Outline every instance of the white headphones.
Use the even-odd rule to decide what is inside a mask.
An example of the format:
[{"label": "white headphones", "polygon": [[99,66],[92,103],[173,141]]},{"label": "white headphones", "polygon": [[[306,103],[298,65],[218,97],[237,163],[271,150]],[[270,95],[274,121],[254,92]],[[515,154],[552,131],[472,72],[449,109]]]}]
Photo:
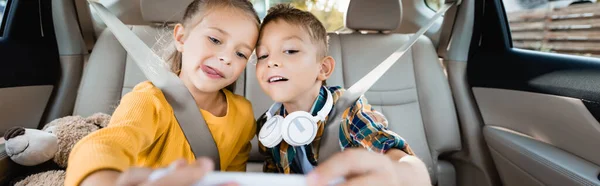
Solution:
[{"label": "white headphones", "polygon": [[317,123],[325,120],[332,108],[333,104],[333,99],[329,90],[326,90],[327,94],[327,99],[325,104],[321,110],[317,114],[317,116],[313,116],[309,113],[304,111],[297,111],[291,113],[284,118],[279,115],[275,115],[275,112],[282,107],[282,103],[274,103],[266,113],[267,120],[259,132],[259,141],[266,147],[271,148],[277,145],[283,140],[290,145],[295,146],[299,146],[306,145],[312,142],[316,136],[318,129]]}]

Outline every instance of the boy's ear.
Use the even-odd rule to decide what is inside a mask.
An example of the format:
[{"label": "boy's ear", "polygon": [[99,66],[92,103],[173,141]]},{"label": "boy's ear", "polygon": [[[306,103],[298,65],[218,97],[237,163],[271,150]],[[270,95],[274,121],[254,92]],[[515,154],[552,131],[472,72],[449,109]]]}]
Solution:
[{"label": "boy's ear", "polygon": [[319,81],[323,81],[328,79],[330,77],[334,70],[335,66],[335,60],[330,56],[325,56],[321,62],[321,67],[320,72],[318,78]]},{"label": "boy's ear", "polygon": [[173,31],[174,42],[175,41],[176,48],[179,52],[183,52],[184,39],[185,33],[185,29],[182,24],[176,24]]}]

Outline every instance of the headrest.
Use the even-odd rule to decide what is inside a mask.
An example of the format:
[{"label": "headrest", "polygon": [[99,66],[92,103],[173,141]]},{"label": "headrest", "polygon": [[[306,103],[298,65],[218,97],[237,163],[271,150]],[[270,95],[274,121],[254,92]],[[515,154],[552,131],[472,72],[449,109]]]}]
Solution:
[{"label": "headrest", "polygon": [[385,31],[396,30],[399,26],[402,19],[402,6],[400,0],[350,0],[345,19],[345,23],[347,28],[355,30],[366,30]]},{"label": "headrest", "polygon": [[145,21],[155,23],[165,23],[178,22],[183,19],[184,14],[187,7],[193,0],[140,0],[140,4],[142,16]]}]

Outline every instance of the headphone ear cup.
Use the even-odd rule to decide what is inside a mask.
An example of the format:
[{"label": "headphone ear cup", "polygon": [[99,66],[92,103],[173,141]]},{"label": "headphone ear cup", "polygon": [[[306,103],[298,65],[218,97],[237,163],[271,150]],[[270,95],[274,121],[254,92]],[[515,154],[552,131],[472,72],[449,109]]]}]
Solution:
[{"label": "headphone ear cup", "polygon": [[317,124],[312,118],[314,117],[312,115],[306,112],[298,112],[294,112],[286,116],[282,123],[281,127],[283,140],[284,140],[290,145],[295,146],[299,146],[309,144],[313,141],[316,135],[318,129]]},{"label": "headphone ear cup", "polygon": [[263,125],[259,133],[258,139],[264,147],[271,148],[279,144],[282,140],[282,135],[281,131],[282,127],[282,123],[284,119],[282,116],[276,115],[267,120]]}]

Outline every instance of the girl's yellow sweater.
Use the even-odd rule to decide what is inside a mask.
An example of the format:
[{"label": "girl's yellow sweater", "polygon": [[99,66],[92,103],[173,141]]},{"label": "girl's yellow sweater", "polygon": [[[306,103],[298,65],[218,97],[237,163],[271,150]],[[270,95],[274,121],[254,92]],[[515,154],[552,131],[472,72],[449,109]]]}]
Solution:
[{"label": "girl's yellow sweater", "polygon": [[[109,170],[124,171],[133,166],[142,166],[155,168],[167,166],[175,160],[183,157],[189,161],[194,161],[195,157],[174,115],[173,111],[161,91],[147,80],[139,84],[129,93],[124,96],[114,113],[108,127],[96,131],[79,141],[74,147],[70,155],[66,173],[65,186],[79,185],[83,179],[95,171],[108,169]],[[204,110],[201,112],[216,143],[219,151],[221,171],[245,171],[246,165],[251,148],[251,142],[256,130],[255,122],[251,105],[248,100],[223,88],[227,102],[227,114],[222,117],[217,117]]]}]

